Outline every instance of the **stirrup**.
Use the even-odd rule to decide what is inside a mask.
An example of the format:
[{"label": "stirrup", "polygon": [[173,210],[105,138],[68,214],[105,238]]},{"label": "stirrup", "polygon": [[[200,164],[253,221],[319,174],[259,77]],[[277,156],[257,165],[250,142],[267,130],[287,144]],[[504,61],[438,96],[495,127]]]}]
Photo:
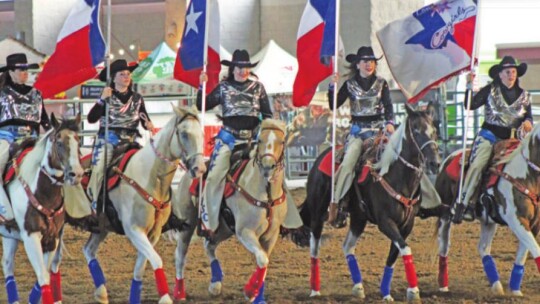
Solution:
[{"label": "stirrup", "polygon": [[454,224],[460,224],[463,220],[464,215],[466,207],[463,203],[455,203],[452,209],[453,213],[453,214],[451,219]]}]

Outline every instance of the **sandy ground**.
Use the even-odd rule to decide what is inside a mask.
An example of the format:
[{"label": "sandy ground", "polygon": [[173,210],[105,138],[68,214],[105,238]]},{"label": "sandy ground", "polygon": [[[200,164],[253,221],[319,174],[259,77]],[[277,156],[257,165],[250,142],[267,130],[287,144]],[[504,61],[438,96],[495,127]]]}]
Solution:
[{"label": "sandy ground", "polygon": [[[380,303],[379,284],[390,242],[372,225],[368,226],[357,247],[356,254],[363,275],[367,298],[363,302],[351,295],[352,285],[346,263],[340,247],[347,229],[325,229],[326,240],[321,251],[322,298],[309,298],[309,248],[299,248],[287,239],[280,240],[272,254],[266,284],[266,298],[269,303]],[[504,296],[500,297],[491,295],[476,248],[479,232],[479,223],[467,223],[454,228],[450,258],[450,293],[438,292],[437,277],[437,246],[433,236],[435,219],[423,220],[417,219],[416,226],[408,240],[413,251],[423,303],[540,303],[540,276],[533,260],[529,257],[522,286],[523,298]],[[217,298],[209,295],[207,289],[210,278],[209,262],[204,253],[201,240],[195,240],[189,252],[186,278],[189,303],[245,303],[241,290],[255,268],[254,257],[234,238],[222,243],[218,253],[224,273],[223,294]],[[100,248],[99,257],[107,281],[110,303],[127,303],[135,258],[135,251],[126,238],[111,234]],[[64,240],[68,250],[62,265],[64,303],[93,303],[93,284],[81,250],[88,236],[69,227]],[[509,278],[517,245],[516,239],[507,228],[501,227],[497,233],[492,252],[498,267],[502,282],[506,286]],[[26,298],[35,278],[21,244],[16,261],[16,274],[21,300]],[[162,239],[158,245],[158,251],[163,258],[171,292],[174,286],[174,244]],[[398,303],[406,301],[406,280],[401,259],[397,261],[392,290],[392,294]],[[145,279],[142,297],[145,303],[156,303],[158,298],[152,273],[148,265]],[[302,200],[305,195],[305,189],[298,189],[293,192],[297,200]],[[0,303],[7,303],[6,294],[2,289],[0,293]]]}]

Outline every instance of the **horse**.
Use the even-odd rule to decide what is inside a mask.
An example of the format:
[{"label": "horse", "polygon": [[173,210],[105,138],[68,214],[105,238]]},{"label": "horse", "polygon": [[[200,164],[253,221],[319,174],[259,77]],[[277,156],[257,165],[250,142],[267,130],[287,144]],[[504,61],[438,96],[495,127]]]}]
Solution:
[{"label": "horse", "polygon": [[[482,184],[479,190],[479,198],[475,211],[481,224],[480,238],[478,244],[478,251],[482,259],[483,267],[493,293],[499,295],[505,294],[493,257],[491,255],[491,246],[498,225],[508,226],[520,241],[509,282],[509,288],[512,295],[517,296],[522,296],[521,285],[524,273],[524,264],[530,251],[540,271],[540,248],[535,238],[540,230],[540,186],[538,182],[540,178],[540,125],[537,124],[529,134],[520,142],[516,138],[499,142],[494,145],[494,157],[501,158],[489,166],[488,172],[490,176],[489,182]],[[443,202],[449,205],[454,202],[458,194],[459,173],[452,174],[453,171],[458,172],[460,167],[461,149],[446,158],[436,181],[435,186]],[[439,262],[439,271],[438,278],[440,291],[448,291],[448,259],[451,225],[451,217],[440,217],[438,224]],[[501,154],[512,144],[517,145],[514,151]]]},{"label": "horse", "polygon": [[[255,257],[257,268],[243,289],[244,294],[249,301],[259,303],[264,302],[264,283],[270,256],[280,233],[280,227],[284,221],[287,213],[286,192],[283,188],[284,176],[284,162],[285,124],[279,120],[267,119],[262,122],[258,141],[249,160],[244,160],[243,170],[237,178],[228,177],[230,194],[226,188],[224,202],[226,209],[221,212],[219,227],[212,236],[205,239],[204,246],[206,253],[210,260],[212,278],[208,290],[213,295],[221,295],[223,275],[220,263],[215,254],[218,244],[234,235]],[[198,205],[196,196],[187,196],[192,181],[187,175],[181,179],[173,199],[173,213],[184,223],[178,234],[175,254],[176,280],[174,295],[176,300],[186,300],[185,281],[185,268],[186,258],[190,242],[198,222]],[[225,220],[230,217],[231,213],[234,220]]]},{"label": "horse", "polygon": [[[19,298],[14,273],[14,260],[19,241],[23,242],[29,260],[35,272],[43,304],[52,304],[54,300],[51,288],[54,283],[54,278],[49,273],[51,263],[58,247],[60,231],[64,225],[65,211],[71,210],[64,204],[62,188],[64,184],[75,185],[79,184],[84,172],[79,160],[79,138],[77,134],[81,119],[79,114],[75,119],[63,119],[60,124],[52,113],[51,118],[52,129],[36,142],[32,150],[26,154],[19,165],[15,159],[13,162],[13,179],[6,184],[6,191],[11,200],[14,216],[13,220],[3,219],[0,228],[0,232],[2,236],[3,250],[2,263],[8,302],[13,303],[19,303]],[[8,170],[7,175],[12,175]]]},{"label": "horse", "polygon": [[[368,159],[362,170],[361,181],[354,183],[344,199],[348,199],[348,209],[350,217],[350,225],[342,248],[348,264],[353,284],[353,295],[364,299],[365,294],[360,270],[354,254],[357,242],[364,230],[368,221],[376,225],[382,233],[391,240],[389,251],[380,288],[383,300],[388,302],[393,301],[390,290],[394,264],[399,254],[403,257],[408,284],[407,295],[408,300],[420,299],[415,268],[412,257],[412,252],[405,239],[413,229],[415,217],[420,207],[420,179],[424,173],[423,166],[429,164],[427,171],[436,171],[439,163],[439,157],[436,139],[436,130],[432,124],[432,119],[429,113],[414,110],[406,104],[407,118],[391,136],[378,162],[371,164]],[[319,258],[323,226],[327,218],[331,192],[331,178],[318,168],[331,151],[327,150],[318,156],[308,176],[307,185],[307,195],[300,212],[304,225],[304,234],[310,233],[311,276],[310,281],[311,297],[320,296],[320,263]],[[296,241],[301,247],[308,242]]]}]

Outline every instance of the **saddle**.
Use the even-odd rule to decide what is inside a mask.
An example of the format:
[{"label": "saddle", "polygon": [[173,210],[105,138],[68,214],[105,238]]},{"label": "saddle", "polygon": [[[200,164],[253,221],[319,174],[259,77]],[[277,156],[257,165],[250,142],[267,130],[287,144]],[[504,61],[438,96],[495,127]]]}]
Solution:
[{"label": "saddle", "polygon": [[13,165],[13,160],[16,160],[17,165],[19,166],[24,158],[34,147],[38,139],[32,138],[28,138],[20,142],[15,142],[10,145],[9,150],[9,158],[4,171],[4,175],[2,176],[5,186],[14,179],[15,175],[15,171]]}]

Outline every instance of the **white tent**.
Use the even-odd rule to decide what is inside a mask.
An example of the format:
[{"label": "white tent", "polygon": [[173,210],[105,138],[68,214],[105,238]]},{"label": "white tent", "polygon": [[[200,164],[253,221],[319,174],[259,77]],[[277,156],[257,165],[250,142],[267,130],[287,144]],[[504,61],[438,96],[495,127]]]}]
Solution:
[{"label": "white tent", "polygon": [[25,53],[27,57],[29,63],[41,63],[45,60],[46,55],[15,39],[11,37],[8,37],[0,41],[0,66],[4,66],[6,63],[6,57],[11,54],[16,53]]},{"label": "white tent", "polygon": [[268,94],[283,93],[291,93],[293,85],[298,69],[298,63],[296,58],[284,50],[274,41],[270,40],[264,48],[251,58],[251,62],[255,62],[259,61],[259,63],[252,71],[259,77],[259,81],[263,83]]}]

